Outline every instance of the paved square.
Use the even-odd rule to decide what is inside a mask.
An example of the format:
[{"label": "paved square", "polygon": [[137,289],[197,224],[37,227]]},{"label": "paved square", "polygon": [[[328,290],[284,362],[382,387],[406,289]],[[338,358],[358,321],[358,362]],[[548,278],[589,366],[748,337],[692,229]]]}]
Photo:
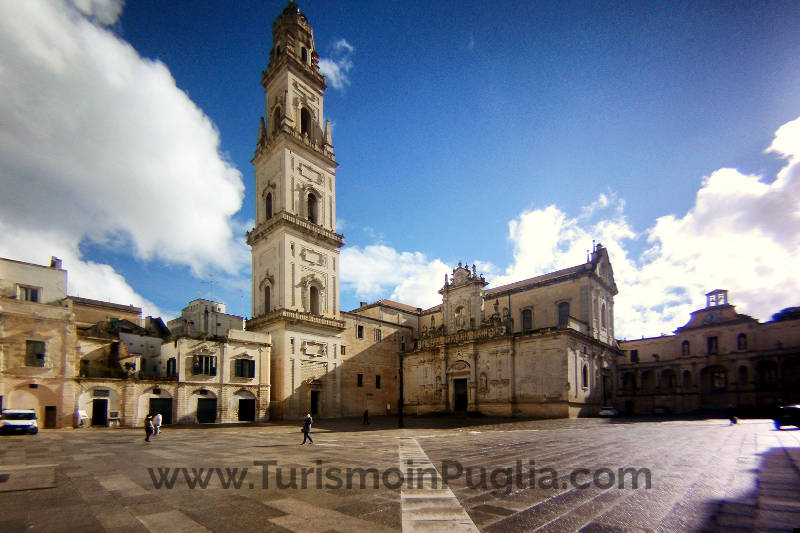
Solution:
[{"label": "paved square", "polygon": [[768,421],[744,421],[734,427],[721,420],[581,420],[519,421],[485,419],[407,418],[407,429],[395,429],[395,420],[375,419],[369,427],[352,420],[320,421],[313,429],[314,444],[301,446],[300,423],[228,427],[167,428],[150,443],[143,442],[143,431],[120,429],[52,430],[33,436],[3,437],[0,455],[0,531],[142,531],[292,531],[296,532],[365,531],[575,531],[596,532],[653,531],[791,531],[800,525],[800,430],[775,431]]}]

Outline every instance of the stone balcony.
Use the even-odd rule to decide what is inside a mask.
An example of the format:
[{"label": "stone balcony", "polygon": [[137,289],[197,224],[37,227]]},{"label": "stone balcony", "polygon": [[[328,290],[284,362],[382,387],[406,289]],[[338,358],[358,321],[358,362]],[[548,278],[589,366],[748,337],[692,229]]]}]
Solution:
[{"label": "stone balcony", "polygon": [[310,313],[285,309],[279,309],[268,314],[253,318],[247,321],[246,330],[257,330],[265,327],[275,322],[284,321],[291,323],[303,323],[339,332],[345,329],[345,321],[317,315]]},{"label": "stone balcony", "polygon": [[247,232],[246,239],[247,244],[252,246],[263,238],[270,232],[283,224],[292,226],[307,234],[317,238],[321,238],[339,247],[344,246],[344,236],[305,219],[297,215],[289,213],[285,211],[280,211],[268,220],[258,225],[252,230]]}]

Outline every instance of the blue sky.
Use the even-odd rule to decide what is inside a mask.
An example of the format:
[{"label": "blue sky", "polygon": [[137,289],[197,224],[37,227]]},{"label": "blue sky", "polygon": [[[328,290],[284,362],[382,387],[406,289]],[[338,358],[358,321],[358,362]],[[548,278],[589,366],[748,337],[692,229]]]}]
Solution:
[{"label": "blue sky", "polygon": [[[580,263],[595,239],[609,247],[620,291],[615,309],[618,337],[656,335],[682,325],[710,289],[727,288],[739,310],[764,319],[788,305],[800,305],[799,180],[800,126],[800,4],[796,2],[314,2],[298,4],[314,28],[316,46],[329,74],[324,113],[331,120],[337,161],[337,215],[347,243],[342,252],[342,308],[385,297],[424,307],[436,304],[443,274],[460,260],[477,264],[494,286]],[[64,255],[73,294],[139,305],[170,318],[196,296],[226,301],[230,312],[250,316],[249,251],[242,240],[254,217],[252,154],[264,105],[260,80],[271,46],[271,25],[286,2],[92,1],[19,4],[5,0],[0,1],[0,46],[14,52],[0,59],[0,88],[10,95],[0,107],[5,133],[0,139],[0,175],[5,193],[0,201],[0,255],[45,264],[51,255]],[[50,217],[32,216],[45,206]]]}]

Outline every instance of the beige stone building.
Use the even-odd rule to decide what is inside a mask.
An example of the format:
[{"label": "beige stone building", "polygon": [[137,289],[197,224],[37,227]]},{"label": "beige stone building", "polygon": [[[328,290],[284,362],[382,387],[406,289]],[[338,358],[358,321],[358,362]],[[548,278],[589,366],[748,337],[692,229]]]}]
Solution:
[{"label": "beige stone building", "polygon": [[34,409],[41,421],[40,427],[51,428],[69,426],[72,422],[77,371],[76,354],[76,332],[69,303],[66,299],[67,273],[61,266],[61,261],[53,257],[50,267],[0,258],[0,407],[4,409]]},{"label": "beige stone building", "polygon": [[800,403],[800,312],[776,314],[772,321],[762,323],[750,316],[738,313],[729,301],[726,289],[707,293],[707,306],[692,313],[689,321],[672,335],[620,342],[624,356],[617,368],[619,387],[615,402],[619,410],[632,414],[683,413],[702,411],[719,411],[734,405],[742,414],[766,414],[773,405]]},{"label": "beige stone building", "polygon": [[472,269],[459,265],[440,291],[444,302],[440,306],[421,312],[419,337],[414,346],[403,354],[405,411],[412,413],[472,411],[503,416],[570,417],[593,414],[613,397],[614,365],[619,354],[613,332],[613,297],[617,291],[606,249],[598,244],[587,263],[534,278],[486,290],[486,281]]},{"label": "beige stone building", "polygon": [[273,417],[298,417],[306,410],[321,416],[349,416],[397,411],[402,367],[407,412],[474,410],[509,415],[573,416],[592,411],[612,395],[614,357],[617,353],[613,332],[613,295],[617,293],[607,253],[600,245],[586,265],[486,291],[484,280],[460,265],[442,290],[443,304],[427,311],[384,300],[343,314],[339,310],[339,249],[345,241],[336,231],[335,159],[329,125],[323,122],[324,77],[319,72],[312,28],[295,3],[290,2],[273,24],[273,46],[262,82],[265,92],[265,117],[261,119],[255,156],[256,226],[246,237],[252,252],[252,317],[246,329],[269,333],[272,339],[271,410]]},{"label": "beige stone building", "polygon": [[[242,330],[243,318],[231,320],[232,329],[219,330],[216,336],[200,330],[195,337],[185,334],[173,335],[160,318],[146,317],[143,321],[140,308],[66,295],[67,273],[55,257],[49,267],[0,258],[0,408],[35,408],[44,428],[61,428],[76,425],[99,425],[140,426],[148,413],[160,411],[166,423],[185,423],[244,422],[268,420],[270,381],[270,335]],[[225,304],[209,302],[223,313]]]}]

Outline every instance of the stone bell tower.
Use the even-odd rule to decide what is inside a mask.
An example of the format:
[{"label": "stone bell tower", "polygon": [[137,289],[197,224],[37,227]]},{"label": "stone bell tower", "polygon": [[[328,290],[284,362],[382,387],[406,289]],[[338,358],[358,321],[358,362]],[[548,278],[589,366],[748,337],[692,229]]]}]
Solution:
[{"label": "stone bell tower", "polygon": [[265,92],[265,116],[260,119],[257,145],[252,162],[255,168],[256,226],[246,235],[252,256],[252,317],[246,328],[272,334],[272,380],[271,417],[296,416],[307,410],[326,416],[337,416],[339,397],[333,384],[339,335],[344,328],[339,312],[339,250],[344,244],[343,235],[336,233],[335,160],[328,121],[323,121],[323,98],[326,87],[325,78],[319,71],[313,32],[308,20],[292,0],[273,23],[273,44],[267,69],[262,74],[261,82]]}]

